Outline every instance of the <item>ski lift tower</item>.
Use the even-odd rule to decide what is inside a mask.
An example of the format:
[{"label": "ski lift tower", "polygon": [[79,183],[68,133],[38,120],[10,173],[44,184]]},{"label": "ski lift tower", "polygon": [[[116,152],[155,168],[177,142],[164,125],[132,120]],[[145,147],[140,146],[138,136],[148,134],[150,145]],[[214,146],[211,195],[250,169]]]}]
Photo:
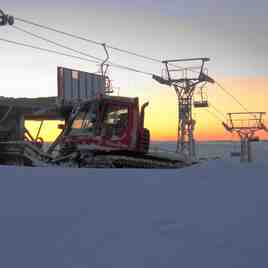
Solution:
[{"label": "ski lift tower", "polygon": [[[192,116],[193,96],[198,84],[203,84],[209,82],[214,84],[214,80],[204,73],[204,67],[205,63],[209,61],[209,58],[190,58],[186,59],[167,60],[162,62],[165,66],[165,74],[161,77],[153,74],[153,79],[162,84],[173,86],[177,95],[178,99],[178,108],[179,120],[178,129],[177,152],[181,153],[186,154],[190,162],[194,162],[196,158],[194,134],[195,121]],[[196,103],[195,107],[208,107],[208,101],[203,99]],[[183,67],[178,66],[176,64],[183,65]]]},{"label": "ski lift tower", "polygon": [[265,126],[263,120],[263,116],[267,113],[263,112],[241,112],[239,113],[227,113],[228,121],[222,123],[226,130],[232,133],[237,133],[240,138],[241,143],[241,147],[240,158],[241,162],[252,162],[252,157],[251,142],[260,140],[255,135],[255,133],[260,130],[268,131],[267,127]]}]

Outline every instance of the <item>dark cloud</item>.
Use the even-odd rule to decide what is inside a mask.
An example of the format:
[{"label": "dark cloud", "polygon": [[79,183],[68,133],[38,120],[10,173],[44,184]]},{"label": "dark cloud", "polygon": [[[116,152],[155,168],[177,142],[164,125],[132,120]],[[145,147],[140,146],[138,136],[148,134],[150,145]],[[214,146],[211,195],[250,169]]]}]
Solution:
[{"label": "dark cloud", "polygon": [[58,1],[48,0],[44,1],[28,0],[21,1],[19,0],[13,0],[11,4],[8,0],[1,0],[2,8],[6,5],[10,6],[31,7],[43,6],[56,7],[62,7],[62,8],[79,5],[83,5],[88,7],[97,5],[119,8],[130,8],[149,9],[149,10],[176,16],[194,16],[198,15],[202,16],[207,15],[215,16],[222,15],[232,15],[245,16],[243,15],[253,16],[262,14],[263,15],[267,12],[268,6],[268,0],[257,0],[253,1],[249,0],[226,0],[222,1],[208,0],[165,0],[167,1],[159,0],[104,0],[100,1],[94,0],[56,0]]}]

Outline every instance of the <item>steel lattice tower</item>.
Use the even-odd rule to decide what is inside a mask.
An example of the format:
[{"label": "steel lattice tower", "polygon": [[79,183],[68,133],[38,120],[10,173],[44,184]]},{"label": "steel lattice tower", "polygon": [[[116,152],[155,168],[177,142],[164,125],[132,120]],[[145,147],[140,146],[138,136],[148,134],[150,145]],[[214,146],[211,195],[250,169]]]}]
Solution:
[{"label": "steel lattice tower", "polygon": [[254,135],[255,133],[260,130],[268,131],[268,130],[264,124],[263,117],[265,114],[265,112],[241,112],[239,113],[227,113],[228,118],[228,122],[224,122],[222,123],[225,129],[229,132],[233,133],[237,133],[240,139],[241,144],[240,159],[241,162],[253,162],[252,154],[251,143],[260,139]]},{"label": "steel lattice tower", "polygon": [[[204,73],[204,68],[205,62],[209,62],[209,58],[192,58],[188,59],[183,59],[162,61],[165,65],[166,77],[161,77],[154,75],[153,78],[160,83],[166,85],[173,86],[177,95],[178,101],[178,131],[177,148],[177,152],[181,153],[186,154],[190,162],[194,162],[196,158],[195,143],[194,135],[195,123],[196,123],[192,115],[193,99],[194,93],[196,89],[198,84],[207,82],[214,83],[214,80]],[[175,64],[192,64],[197,62],[200,64],[197,66],[179,67]],[[198,107],[207,107],[209,103],[205,100],[198,102]]]}]

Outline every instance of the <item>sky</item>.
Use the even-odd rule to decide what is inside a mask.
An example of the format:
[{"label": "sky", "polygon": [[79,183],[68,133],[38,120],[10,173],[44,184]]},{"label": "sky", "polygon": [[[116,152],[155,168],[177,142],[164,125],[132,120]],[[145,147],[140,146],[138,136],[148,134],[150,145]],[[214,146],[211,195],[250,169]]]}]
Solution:
[{"label": "sky", "polygon": [[[234,1],[229,0],[221,1],[204,0],[200,1],[180,1],[176,0],[158,1],[139,0],[135,1],[120,0],[92,1],[17,1],[2,0],[1,7],[5,12],[17,17],[31,20],[98,41],[163,60],[168,59],[192,57],[210,57],[211,61],[208,64],[209,75],[219,82],[243,103],[250,111],[268,111],[266,103],[266,93],[268,62],[267,56],[268,38],[267,17],[265,13],[268,7],[268,1]],[[0,95],[16,97],[27,96],[27,97],[52,96],[57,94],[56,69],[58,65],[90,72],[95,72],[99,67],[93,64],[61,56],[57,56],[11,45],[0,41],[1,61],[1,72]],[[161,140],[165,139],[172,140],[176,138],[177,122],[177,98],[173,89],[156,83],[148,76],[110,68],[109,73],[118,94],[126,96],[138,96],[142,102],[149,101],[150,105],[147,111],[145,126],[151,130],[153,139]],[[232,137],[223,128],[219,119],[212,115],[213,109],[209,107],[210,113],[205,109],[195,109],[193,113],[197,121],[196,138],[200,140],[230,139]],[[29,26],[15,20],[15,25],[42,35],[42,36],[102,58],[105,56],[102,48],[94,45]],[[209,101],[222,113],[242,111],[241,107],[215,85],[210,85],[206,91]],[[111,61],[131,66],[160,75],[163,68],[161,64],[149,62],[130,56],[110,51]],[[0,27],[0,38],[19,41],[65,52],[65,51],[21,33],[11,27]],[[52,140],[56,132],[50,126],[43,132],[44,136]],[[267,133],[260,133],[260,137],[267,138]]]}]

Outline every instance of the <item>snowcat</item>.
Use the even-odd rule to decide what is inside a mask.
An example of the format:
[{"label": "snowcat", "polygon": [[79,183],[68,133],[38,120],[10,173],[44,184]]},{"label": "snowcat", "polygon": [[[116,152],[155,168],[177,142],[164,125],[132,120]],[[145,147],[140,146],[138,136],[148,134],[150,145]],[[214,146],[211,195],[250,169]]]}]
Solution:
[{"label": "snowcat", "polygon": [[[22,119],[37,120],[50,118],[55,119],[64,119],[65,124],[61,124],[58,126],[62,131],[58,138],[52,143],[47,151],[42,150],[42,138],[38,136],[35,139],[24,126],[19,128],[19,134],[13,137],[6,131],[0,131],[0,164],[8,165],[39,166],[93,167],[126,168],[177,168],[188,165],[187,159],[184,155],[168,152],[154,152],[150,151],[150,131],[144,127],[145,108],[149,105],[145,102],[140,108],[138,98],[123,97],[104,95],[73,105],[66,105],[56,109],[52,104],[48,110],[42,108],[40,113],[40,108],[30,112],[25,107],[26,99],[12,101],[13,107],[13,113],[5,114],[7,123],[11,124],[14,129],[21,124]],[[3,103],[8,103],[7,99],[3,99]],[[33,110],[32,102],[27,100],[32,105],[30,105]],[[18,118],[15,120],[9,120],[12,118]]]},{"label": "snowcat", "polygon": [[119,168],[123,167],[144,168],[176,168],[185,164],[185,158],[176,154],[171,155],[149,152],[150,140],[150,131],[144,127],[145,108],[148,106],[148,102],[143,104],[139,110],[139,102],[138,98],[133,98],[103,95],[89,101],[85,101],[73,109],[69,114],[65,125],[58,125],[63,131],[59,140],[52,147],[58,147],[58,154],[53,162],[74,166],[85,167],[115,167]]},{"label": "snowcat", "polygon": [[[188,158],[182,154],[161,151],[153,152],[150,148],[150,132],[144,126],[145,109],[149,103],[144,103],[140,108],[138,98],[111,96],[107,90],[107,76],[58,67],[58,96],[53,98],[17,99],[4,98],[0,99],[0,128],[0,151],[0,164],[38,166],[46,166],[95,167],[106,167],[161,168],[176,168],[187,165]],[[42,138],[40,134],[44,120],[61,120],[65,123],[58,126],[63,131],[45,152],[42,148]],[[24,120],[33,120],[42,121],[35,138],[24,125]]]}]

